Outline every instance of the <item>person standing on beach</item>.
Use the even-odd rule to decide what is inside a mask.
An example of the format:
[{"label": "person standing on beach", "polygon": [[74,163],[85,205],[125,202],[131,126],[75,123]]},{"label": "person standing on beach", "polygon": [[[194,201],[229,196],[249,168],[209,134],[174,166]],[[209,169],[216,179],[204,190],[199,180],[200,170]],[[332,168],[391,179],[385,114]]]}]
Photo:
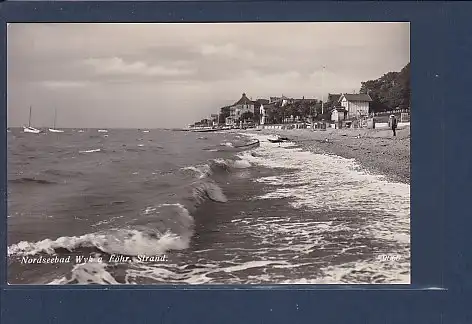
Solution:
[{"label": "person standing on beach", "polygon": [[393,115],[391,115],[390,118],[390,126],[393,132],[393,136],[396,136],[397,120],[395,116]]}]

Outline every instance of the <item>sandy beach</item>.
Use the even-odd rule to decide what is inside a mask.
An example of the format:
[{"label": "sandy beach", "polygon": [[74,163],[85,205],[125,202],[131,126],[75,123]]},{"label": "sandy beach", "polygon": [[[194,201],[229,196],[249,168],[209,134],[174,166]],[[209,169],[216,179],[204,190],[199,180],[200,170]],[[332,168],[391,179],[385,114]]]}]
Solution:
[{"label": "sandy beach", "polygon": [[263,134],[276,134],[287,137],[292,141],[312,152],[318,153],[333,154],[347,158],[353,158],[365,168],[373,173],[385,175],[389,179],[400,182],[409,184],[410,180],[410,126],[404,126],[397,129],[397,136],[393,137],[391,129],[335,129],[329,128],[323,131],[319,130],[304,129],[286,130],[263,130],[256,133]]}]

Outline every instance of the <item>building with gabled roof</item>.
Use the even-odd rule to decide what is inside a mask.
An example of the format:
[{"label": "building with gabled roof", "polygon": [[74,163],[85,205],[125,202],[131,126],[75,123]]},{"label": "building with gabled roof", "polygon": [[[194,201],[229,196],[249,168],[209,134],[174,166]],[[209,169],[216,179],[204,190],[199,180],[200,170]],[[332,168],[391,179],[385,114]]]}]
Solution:
[{"label": "building with gabled roof", "polygon": [[328,93],[328,98],[327,102],[330,103],[334,104],[335,105],[339,100],[342,95],[343,94],[334,94]]},{"label": "building with gabled roof", "polygon": [[245,105],[249,105],[253,104],[253,101],[248,98],[246,94],[247,93],[243,93],[241,98],[236,102],[232,105],[235,106]]},{"label": "building with gabled roof", "polygon": [[367,94],[342,94],[338,100],[338,103],[333,110],[333,112],[339,108],[344,108],[345,112],[345,119],[356,119],[368,116],[369,110],[370,102],[372,102],[372,98]]},{"label": "building with gabled roof", "polygon": [[234,124],[243,114],[247,112],[251,112],[253,115],[255,112],[254,110],[255,104],[252,100],[247,97],[246,93],[243,93],[241,98],[230,107],[230,115],[227,119],[226,123],[229,124]]}]

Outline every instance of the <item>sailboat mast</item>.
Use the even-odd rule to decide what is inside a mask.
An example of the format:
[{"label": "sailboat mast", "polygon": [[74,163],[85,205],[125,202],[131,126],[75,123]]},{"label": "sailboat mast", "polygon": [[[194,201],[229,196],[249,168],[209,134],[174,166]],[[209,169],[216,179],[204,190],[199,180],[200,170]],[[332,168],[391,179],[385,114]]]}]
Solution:
[{"label": "sailboat mast", "polygon": [[29,116],[29,120],[28,127],[31,127],[31,122],[32,110],[32,106],[30,106]]},{"label": "sailboat mast", "polygon": [[55,109],[54,122],[53,128],[56,129],[56,125],[57,113],[57,109]]}]

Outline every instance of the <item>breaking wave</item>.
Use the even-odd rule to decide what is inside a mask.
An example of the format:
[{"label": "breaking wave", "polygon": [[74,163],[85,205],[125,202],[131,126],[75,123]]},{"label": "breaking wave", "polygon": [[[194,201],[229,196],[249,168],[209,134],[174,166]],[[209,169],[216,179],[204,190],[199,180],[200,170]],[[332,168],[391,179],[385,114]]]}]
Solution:
[{"label": "breaking wave", "polygon": [[[115,228],[111,230],[99,231],[78,236],[67,236],[54,239],[46,239],[35,242],[22,241],[8,247],[8,256],[13,257],[19,257],[45,254],[50,255],[61,255],[73,253],[80,253],[117,254],[130,256],[145,255],[161,255],[170,250],[182,250],[188,248],[194,232],[194,219],[189,210],[193,211],[207,199],[215,202],[224,203],[228,200],[223,191],[211,177],[213,175],[219,175],[230,172],[231,170],[250,166],[250,162],[243,160],[230,161],[232,160],[214,159],[207,164],[185,167],[180,171],[193,173],[193,179],[190,187],[191,197],[182,197],[182,203],[159,204],[148,207],[140,213],[145,217],[150,217],[149,225],[123,228]],[[157,217],[158,214],[160,218],[171,219],[175,225],[168,228],[153,224],[152,217]],[[28,178],[21,181],[34,181]]]},{"label": "breaking wave", "polygon": [[[156,197],[153,203],[142,206],[142,210],[136,212],[137,217],[130,221],[122,216],[100,219],[90,225],[90,231],[75,236],[49,237],[36,241],[20,241],[7,247],[9,259],[19,259],[25,257],[74,257],[84,255],[99,257],[107,261],[107,256],[118,255],[127,256],[134,260],[143,255],[164,255],[169,251],[184,250],[188,248],[195,233],[195,211],[206,201],[225,203],[228,199],[218,182],[231,173],[251,166],[251,162],[237,157],[235,160],[227,159],[214,159],[202,164],[188,166],[167,171],[153,172],[151,177],[142,181],[147,185],[166,183],[170,186],[156,186]],[[110,262],[87,262],[73,265],[64,277],[53,280],[49,278],[49,284],[86,283],[111,284],[122,282]],[[63,170],[48,169],[41,172],[47,175],[58,177],[68,176],[81,177],[82,173]],[[29,178],[12,179],[12,182],[25,183],[52,184],[56,182]],[[86,149],[78,152],[85,153],[104,152],[104,149]],[[224,147],[233,147],[230,142],[224,143]],[[126,148],[131,151],[136,148]]]},{"label": "breaking wave", "polygon": [[[169,232],[161,233],[156,229],[116,229],[111,231],[86,234],[81,236],[61,237],[54,240],[47,239],[36,242],[31,242],[23,241],[8,247],[8,256],[29,256],[39,254],[62,254],[65,252],[72,252],[80,250],[82,252],[102,252],[108,254],[119,254],[131,256],[143,254],[157,255],[162,254],[169,250],[179,250],[187,248],[191,235],[191,231],[187,231],[187,235],[179,235]],[[175,216],[187,221],[190,226],[193,222],[193,219],[185,208],[179,204],[173,204]]]}]

